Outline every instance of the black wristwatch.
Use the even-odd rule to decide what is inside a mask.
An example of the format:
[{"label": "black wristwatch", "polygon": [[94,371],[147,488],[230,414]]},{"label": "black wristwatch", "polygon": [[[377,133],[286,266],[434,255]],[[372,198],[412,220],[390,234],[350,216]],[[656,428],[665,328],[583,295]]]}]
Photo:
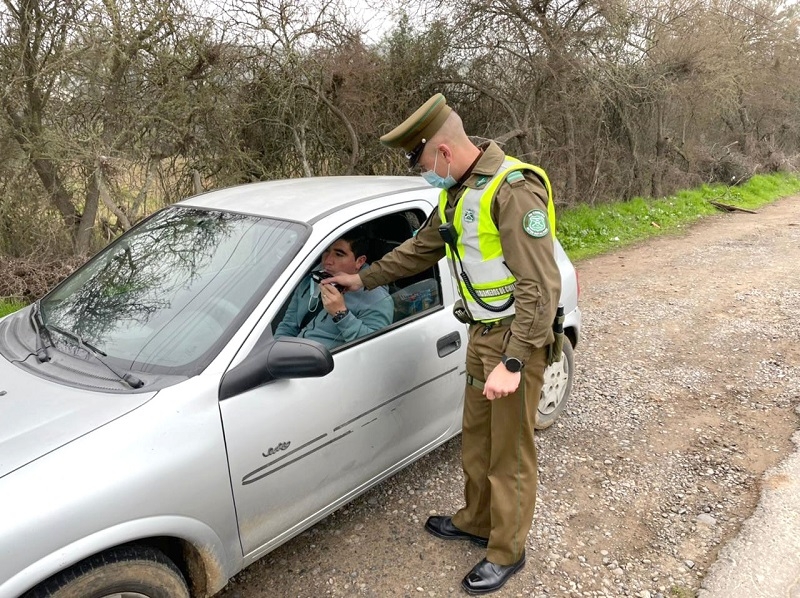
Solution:
[{"label": "black wristwatch", "polygon": [[337,323],[347,316],[349,313],[349,311],[346,307],[344,310],[338,311],[333,315],[332,320],[333,323]]},{"label": "black wristwatch", "polygon": [[512,373],[516,373],[520,372],[523,366],[523,362],[517,358],[503,355],[502,362],[508,371]]}]

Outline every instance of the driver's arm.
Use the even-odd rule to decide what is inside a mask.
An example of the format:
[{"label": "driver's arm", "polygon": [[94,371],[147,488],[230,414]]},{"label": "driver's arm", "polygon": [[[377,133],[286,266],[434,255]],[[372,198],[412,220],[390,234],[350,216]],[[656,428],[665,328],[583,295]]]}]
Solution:
[{"label": "driver's arm", "polygon": [[300,285],[293,293],[283,318],[275,330],[274,337],[286,336],[295,337],[299,335],[301,319],[308,309],[307,301],[304,310],[301,307],[301,297],[305,295],[302,291],[303,285],[306,279]]},{"label": "driver's arm", "polygon": [[[386,288],[381,287],[370,291],[363,291],[364,299],[351,309],[348,305],[349,314],[336,323],[345,343],[377,331],[391,324],[394,316],[394,303]],[[345,301],[347,304],[348,294],[345,294]]]}]

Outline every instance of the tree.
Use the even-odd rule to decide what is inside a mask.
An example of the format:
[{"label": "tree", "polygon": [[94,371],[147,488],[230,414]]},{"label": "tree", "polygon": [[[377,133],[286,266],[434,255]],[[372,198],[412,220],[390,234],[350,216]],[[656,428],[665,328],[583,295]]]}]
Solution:
[{"label": "tree", "polygon": [[[57,210],[72,240],[74,253],[90,251],[101,204],[116,217],[116,224],[122,231],[142,215],[140,210],[154,179],[154,170],[161,161],[186,154],[195,134],[197,111],[193,105],[202,89],[202,80],[215,55],[187,24],[189,20],[178,0],[166,0],[144,4],[118,0],[61,2],[57,0],[3,0],[6,9],[0,41],[0,76],[9,82],[2,97],[3,115],[13,137],[35,173],[51,205]],[[129,176],[133,171],[143,175],[139,181]],[[124,205],[119,202],[126,194],[133,198]]]}]

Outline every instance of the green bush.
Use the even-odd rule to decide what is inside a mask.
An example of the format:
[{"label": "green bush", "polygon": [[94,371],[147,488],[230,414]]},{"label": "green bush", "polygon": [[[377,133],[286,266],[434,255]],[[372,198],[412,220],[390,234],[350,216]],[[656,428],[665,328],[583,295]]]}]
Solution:
[{"label": "green bush", "polygon": [[755,209],[778,199],[800,191],[800,178],[786,173],[753,176],[748,182],[740,186],[706,185],[690,190],[682,191],[672,196],[656,199],[638,197],[625,202],[592,206],[582,205],[559,212],[557,219],[556,235],[570,258],[576,260],[605,252],[647,238],[679,230],[702,217],[718,211],[710,202],[714,201],[747,209]]},{"label": "green bush", "polygon": [[22,308],[25,304],[21,302],[13,300],[0,299],[0,318],[10,313],[12,313]]}]

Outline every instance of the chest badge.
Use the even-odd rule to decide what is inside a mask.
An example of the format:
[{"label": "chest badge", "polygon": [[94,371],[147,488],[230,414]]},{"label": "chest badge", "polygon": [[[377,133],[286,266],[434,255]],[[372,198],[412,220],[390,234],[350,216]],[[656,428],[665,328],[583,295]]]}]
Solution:
[{"label": "chest badge", "polygon": [[465,209],[463,218],[465,222],[470,223],[474,223],[476,219],[476,216],[474,210],[470,209]]}]

